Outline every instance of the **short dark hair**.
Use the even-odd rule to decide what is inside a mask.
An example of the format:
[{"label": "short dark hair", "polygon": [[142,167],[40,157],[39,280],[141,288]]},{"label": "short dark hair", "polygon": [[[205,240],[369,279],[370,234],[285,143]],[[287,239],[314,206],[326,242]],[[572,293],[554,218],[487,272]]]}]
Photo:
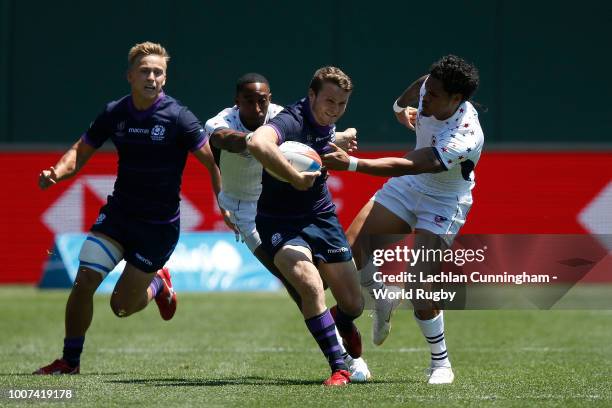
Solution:
[{"label": "short dark hair", "polygon": [[309,87],[317,95],[323,86],[323,83],[328,82],[336,85],[345,91],[350,92],[353,90],[353,85],[350,77],[337,67],[327,66],[318,69],[314,74]]},{"label": "short dark hair", "polygon": [[477,69],[474,65],[455,55],[448,55],[443,57],[432,65],[430,69],[430,75],[435,78],[441,81],[446,92],[450,94],[461,94],[464,100],[469,100],[479,86],[479,73]]},{"label": "short dark hair", "polygon": [[237,80],[236,85],[236,94],[242,91],[244,86],[251,83],[266,83],[269,87],[269,81],[262,75],[258,73],[248,73],[243,75]]}]

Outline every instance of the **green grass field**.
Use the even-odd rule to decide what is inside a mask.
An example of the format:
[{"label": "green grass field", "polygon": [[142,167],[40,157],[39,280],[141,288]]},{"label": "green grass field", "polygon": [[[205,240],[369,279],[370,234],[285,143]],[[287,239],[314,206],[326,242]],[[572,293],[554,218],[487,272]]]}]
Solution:
[{"label": "green grass field", "polygon": [[612,311],[447,311],[446,316],[446,337],[456,376],[455,384],[435,388],[426,384],[423,372],[429,361],[428,349],[408,311],[402,309],[395,315],[393,332],[382,348],[371,346],[370,319],[366,313],[358,322],[364,338],[365,357],[374,376],[370,384],[355,384],[339,389],[324,388],[320,383],[329,375],[326,363],[293,304],[284,293],[181,294],[176,317],[170,322],[161,321],[154,303],[139,314],[120,320],[111,313],[106,295],[96,295],[94,321],[87,337],[79,376],[38,377],[30,375],[33,370],[60,356],[63,336],[63,313],[68,291],[43,291],[20,287],[0,287],[0,372],[1,406],[16,406],[7,397],[7,389],[73,389],[76,396],[71,402],[53,402],[53,406],[221,406],[475,406],[547,407],[552,406],[612,406]]}]

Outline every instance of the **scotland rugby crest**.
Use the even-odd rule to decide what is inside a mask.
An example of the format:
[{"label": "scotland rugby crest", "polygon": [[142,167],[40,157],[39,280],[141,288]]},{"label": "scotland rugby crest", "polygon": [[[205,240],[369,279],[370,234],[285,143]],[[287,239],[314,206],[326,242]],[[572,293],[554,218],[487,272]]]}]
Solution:
[{"label": "scotland rugby crest", "polygon": [[165,127],[161,125],[155,125],[151,130],[150,136],[153,141],[162,141],[164,138],[165,131]]}]

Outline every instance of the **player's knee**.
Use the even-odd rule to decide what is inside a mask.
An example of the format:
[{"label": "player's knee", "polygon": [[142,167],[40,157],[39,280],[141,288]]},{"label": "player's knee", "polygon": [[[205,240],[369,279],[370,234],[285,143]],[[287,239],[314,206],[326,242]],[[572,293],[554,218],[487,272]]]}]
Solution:
[{"label": "player's knee", "polygon": [[110,305],[111,309],[116,316],[121,318],[129,316],[131,314],[128,305],[121,298],[114,293],[111,297],[110,301]]},{"label": "player's knee", "polygon": [[361,295],[355,297],[351,297],[347,299],[343,299],[343,301],[338,303],[342,310],[347,314],[356,318],[360,316],[363,312],[364,304],[363,299]]},{"label": "player's knee", "polygon": [[81,267],[78,272],[73,285],[73,290],[93,293],[101,283],[103,278],[99,273],[93,270],[86,268]]}]

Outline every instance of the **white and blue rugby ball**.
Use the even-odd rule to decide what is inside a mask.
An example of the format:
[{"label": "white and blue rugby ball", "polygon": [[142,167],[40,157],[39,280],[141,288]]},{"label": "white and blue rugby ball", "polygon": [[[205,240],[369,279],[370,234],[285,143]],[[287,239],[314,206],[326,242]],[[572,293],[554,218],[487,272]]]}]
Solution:
[{"label": "white and blue rugby ball", "polygon": [[[305,144],[293,141],[286,141],[279,146],[279,149],[285,158],[286,158],[293,168],[300,172],[312,172],[320,170],[322,166],[321,158],[315,150]],[[265,170],[275,178],[286,183],[288,181],[286,180],[267,169]]]}]

